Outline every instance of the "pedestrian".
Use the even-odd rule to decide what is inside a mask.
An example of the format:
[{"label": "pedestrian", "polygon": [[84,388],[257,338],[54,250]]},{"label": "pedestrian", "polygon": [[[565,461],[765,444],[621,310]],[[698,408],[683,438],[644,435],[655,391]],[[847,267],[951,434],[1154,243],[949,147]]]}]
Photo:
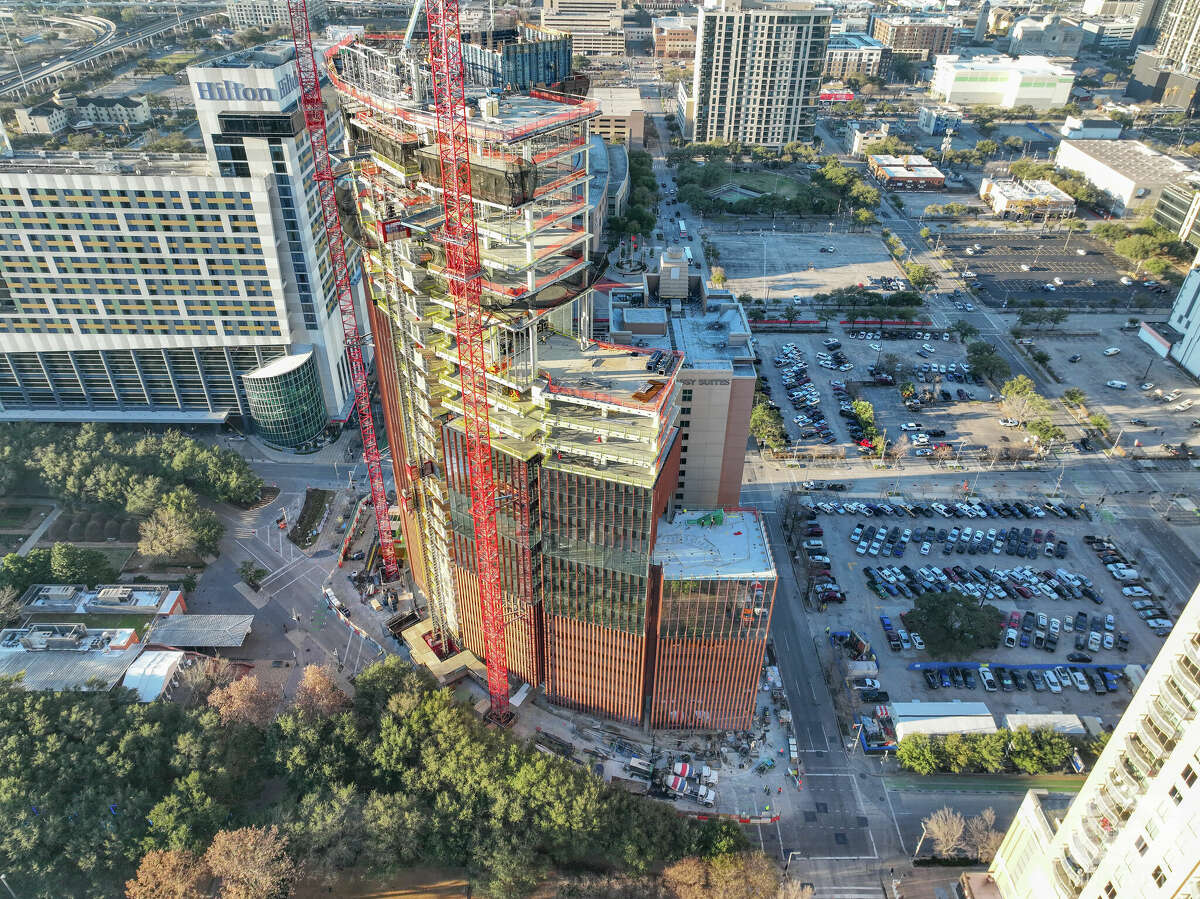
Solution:
[{"label": "pedestrian", "polygon": [[782,786],[778,787],[777,792],[778,794],[782,794]]}]

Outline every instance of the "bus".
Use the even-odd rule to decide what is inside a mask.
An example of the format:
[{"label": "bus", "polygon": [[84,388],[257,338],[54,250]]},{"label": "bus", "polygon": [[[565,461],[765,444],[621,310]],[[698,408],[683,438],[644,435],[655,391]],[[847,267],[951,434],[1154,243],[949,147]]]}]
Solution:
[{"label": "bus", "polygon": [[689,239],[688,238],[686,224],[684,220],[680,219],[678,222],[678,226],[681,237],[685,240]]},{"label": "bus", "polygon": [[684,247],[684,252],[689,265],[690,266],[693,262],[693,256],[690,247]]}]

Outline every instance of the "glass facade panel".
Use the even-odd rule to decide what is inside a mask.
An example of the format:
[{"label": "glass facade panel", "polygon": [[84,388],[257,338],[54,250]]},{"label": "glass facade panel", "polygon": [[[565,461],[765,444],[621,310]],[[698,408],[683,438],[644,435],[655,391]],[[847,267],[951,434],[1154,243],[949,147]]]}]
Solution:
[{"label": "glass facade panel", "polygon": [[300,449],[321,434],[327,423],[319,379],[314,358],[310,351],[298,363],[295,357],[285,357],[243,377],[243,382],[252,417],[260,435],[270,443],[292,449]]}]

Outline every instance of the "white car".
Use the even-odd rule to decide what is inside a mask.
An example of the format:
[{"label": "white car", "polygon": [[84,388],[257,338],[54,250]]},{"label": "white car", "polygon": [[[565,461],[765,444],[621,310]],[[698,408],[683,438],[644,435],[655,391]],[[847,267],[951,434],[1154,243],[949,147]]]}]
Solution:
[{"label": "white car", "polygon": [[1085,693],[1090,691],[1090,687],[1086,678],[1080,670],[1076,669],[1070,672],[1072,681],[1080,693]]},{"label": "white car", "polygon": [[925,650],[925,644],[922,637],[916,632],[912,632],[910,635],[910,639],[913,647],[917,650]]},{"label": "white car", "polygon": [[1051,693],[1059,695],[1062,691],[1062,687],[1058,678],[1052,670],[1046,669],[1043,674],[1046,684]]},{"label": "white car", "polygon": [[880,344],[876,343],[872,343],[868,345],[870,349],[877,352],[881,351],[882,348]]},{"label": "white car", "polygon": [[1104,633],[1102,641],[1102,645],[1104,649],[1113,649],[1115,643],[1113,633]]},{"label": "white car", "polygon": [[1118,390],[1125,390],[1128,386],[1127,382],[1113,379],[1106,382],[1107,387]]},{"label": "white car", "polygon": [[1120,278],[1120,283],[1126,286],[1130,286],[1134,283],[1133,279],[1128,276],[1124,276]]},{"label": "white car", "polygon": [[1122,594],[1128,597],[1148,597],[1152,595],[1151,592],[1144,587],[1140,586],[1131,586],[1129,587],[1122,588]]},{"label": "white car", "polygon": [[929,554],[931,547],[930,542],[923,542],[920,548],[920,554],[924,556],[930,555]]},{"label": "white car", "polygon": [[903,424],[900,426],[902,431],[917,431],[921,428],[919,423],[908,422]]},{"label": "white car", "polygon": [[1019,421],[1011,418],[999,418],[999,423],[1002,427],[1009,428],[1014,428],[1019,426]]},{"label": "white car", "polygon": [[1115,347],[1108,347],[1103,351],[1103,355],[1111,357],[1116,355],[1121,352],[1120,348],[1113,346]]}]

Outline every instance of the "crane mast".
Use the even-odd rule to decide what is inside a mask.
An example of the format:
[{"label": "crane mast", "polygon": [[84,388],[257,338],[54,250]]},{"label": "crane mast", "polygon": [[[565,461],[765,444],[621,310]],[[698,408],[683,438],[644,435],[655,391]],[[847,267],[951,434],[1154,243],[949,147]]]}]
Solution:
[{"label": "crane mast", "polygon": [[455,310],[455,326],[471,492],[471,508],[489,694],[491,720],[503,724],[512,719],[508,703],[508,681],[496,511],[497,503],[493,469],[487,391],[483,314],[481,306],[482,275],[471,185],[464,72],[457,0],[425,0],[433,97],[436,112],[441,185],[445,219],[442,233],[447,259],[446,272]]},{"label": "crane mast", "polygon": [[365,341],[358,326],[343,235],[336,203],[335,180],[328,148],[327,127],[305,0],[288,0],[288,10],[301,92],[300,100],[314,160],[314,179],[317,185],[324,227],[343,329],[344,340],[363,444],[363,458],[367,469],[372,505],[376,520],[381,556],[387,581],[395,580],[399,574],[386,490],[370,401],[370,392],[362,351]]}]

